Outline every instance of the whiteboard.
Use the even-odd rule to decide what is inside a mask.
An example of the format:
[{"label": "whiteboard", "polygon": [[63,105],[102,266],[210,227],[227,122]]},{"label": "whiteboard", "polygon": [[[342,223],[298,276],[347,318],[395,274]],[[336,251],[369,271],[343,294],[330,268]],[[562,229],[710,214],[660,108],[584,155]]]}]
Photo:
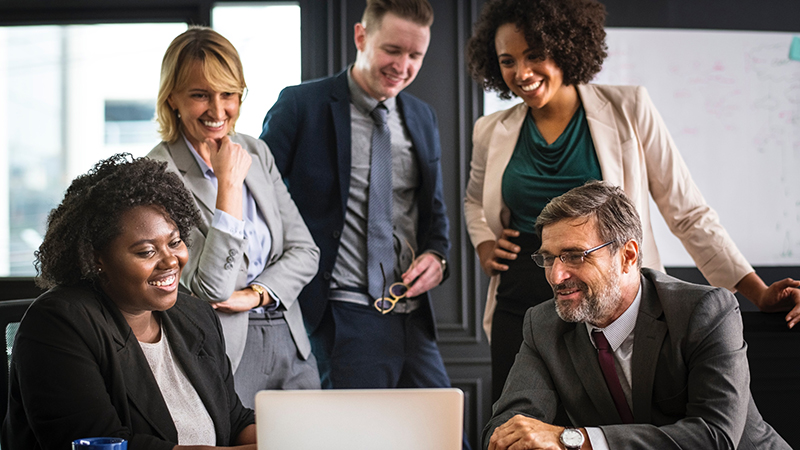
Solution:
[{"label": "whiteboard", "polygon": [[[793,33],[609,28],[607,32],[608,55],[602,71],[593,82],[603,84],[644,85],[667,125],[695,181],[706,200],[718,212],[721,221],[750,263],[757,266],[800,266],[800,62],[788,59]],[[652,221],[657,244],[664,264],[670,267],[692,267],[694,263],[679,241],[669,231],[655,205],[651,204]],[[520,101],[501,102],[493,93],[485,97],[485,113],[505,108]]]}]

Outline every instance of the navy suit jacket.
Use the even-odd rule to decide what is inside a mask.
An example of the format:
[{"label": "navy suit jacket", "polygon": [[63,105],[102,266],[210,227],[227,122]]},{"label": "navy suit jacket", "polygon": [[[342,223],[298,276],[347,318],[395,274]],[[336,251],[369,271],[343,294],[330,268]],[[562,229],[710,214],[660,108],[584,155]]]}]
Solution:
[{"label": "navy suit jacket", "polygon": [[[346,70],[334,76],[285,88],[265,118],[261,138],[267,143],[275,158],[276,164],[320,251],[320,268],[317,274],[301,293],[299,299],[308,331],[313,332],[319,324],[327,306],[331,276],[336,259],[343,227],[349,190],[351,159],[351,129],[350,98]],[[418,253],[431,250],[447,257],[450,245],[448,232],[449,228],[443,196],[440,160],[441,156],[440,142],[435,113],[430,106],[409,94],[401,92],[397,97],[397,104],[412,141],[420,173],[420,183],[417,194],[419,212],[417,242]],[[427,292],[421,296],[431,316],[430,324],[433,330],[433,319],[429,296]]]}]

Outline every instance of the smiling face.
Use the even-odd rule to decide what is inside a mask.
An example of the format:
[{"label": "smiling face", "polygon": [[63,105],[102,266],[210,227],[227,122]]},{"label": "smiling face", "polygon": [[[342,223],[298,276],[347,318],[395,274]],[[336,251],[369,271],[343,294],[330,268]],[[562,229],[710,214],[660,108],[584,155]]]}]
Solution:
[{"label": "smiling face", "polygon": [[120,234],[108,244],[106,248],[96,254],[96,262],[98,266],[103,290],[128,319],[155,311],[163,311],[172,307],[177,299],[178,285],[182,269],[188,261],[188,250],[175,223],[159,208],[152,206],[137,206],[123,213],[119,220]]},{"label": "smiling face", "polygon": [[168,101],[171,108],[179,113],[182,131],[193,146],[198,149],[200,143],[208,139],[218,141],[231,132],[239,115],[241,100],[240,94],[232,90],[227,92],[215,90],[206,79],[201,62],[193,61],[189,70],[188,84],[170,94]]},{"label": "smiling face", "polygon": [[523,33],[512,23],[502,25],[498,28],[495,37],[495,45],[498,61],[503,79],[510,90],[524,101],[531,109],[538,110],[545,108],[552,103],[559,100],[573,89],[563,84],[563,72],[549,56],[545,55],[539,50],[530,47]]},{"label": "smiling face", "polygon": [[[624,300],[623,292],[624,280],[625,251],[613,252],[609,246],[586,255],[583,263],[575,267],[564,264],[557,256],[553,266],[545,269],[546,277],[554,292],[557,312],[562,319],[569,322],[586,322],[603,327],[621,315],[631,303]],[[603,244],[598,232],[595,219],[577,218],[562,220],[546,226],[542,229],[542,244],[539,253],[558,256],[565,251],[583,251]]]},{"label": "smiling face", "polygon": [[399,17],[391,13],[385,13],[376,30],[368,30],[359,22],[355,27],[355,42],[358,51],[352,74],[355,80],[370,96],[379,101],[396,96],[414,80],[421,66],[430,41],[430,28]]}]

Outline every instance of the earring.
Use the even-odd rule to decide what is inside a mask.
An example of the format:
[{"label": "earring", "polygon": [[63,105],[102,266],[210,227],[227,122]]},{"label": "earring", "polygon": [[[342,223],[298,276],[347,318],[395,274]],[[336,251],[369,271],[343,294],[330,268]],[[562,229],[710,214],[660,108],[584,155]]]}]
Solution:
[{"label": "earring", "polygon": [[175,111],[177,116],[177,118],[179,118],[180,120],[181,116],[180,112],[176,109]]}]

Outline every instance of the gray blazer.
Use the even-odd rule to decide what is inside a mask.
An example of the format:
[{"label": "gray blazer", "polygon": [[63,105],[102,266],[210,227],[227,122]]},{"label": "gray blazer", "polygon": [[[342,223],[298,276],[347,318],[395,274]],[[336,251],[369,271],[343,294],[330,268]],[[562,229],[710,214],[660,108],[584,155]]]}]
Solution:
[{"label": "gray blazer", "polygon": [[549,423],[579,427],[600,426],[608,440],[610,448],[641,449],[790,449],[789,445],[761,418],[749,390],[749,372],[740,311],[735,297],[728,290],[687,283],[649,269],[642,269],[642,297],[634,333],[634,349],[632,359],[632,400],[635,425],[623,425],[603,378],[596,353],[584,324],[566,323],[557,316],[552,299],[527,311],[523,329],[524,341],[493,414],[482,434],[485,449],[495,428],[519,413]]},{"label": "gray blazer", "polygon": [[[248,151],[253,160],[245,182],[265,218],[272,236],[272,244],[266,268],[255,280],[268,287],[277,295],[296,346],[303,360],[309,357],[311,349],[297,298],[301,290],[317,272],[319,251],[283,182],[272,155],[264,142],[242,134],[236,134],[230,138]],[[226,301],[234,292],[247,286],[248,257],[246,240],[211,228],[216,201],[216,190],[204,176],[182,137],[173,143],[162,142],[149,153],[148,157],[167,162],[170,170],[180,175],[186,186],[193,194],[203,222],[190,236],[189,248],[190,256],[181,278],[181,283],[195,295],[208,302]],[[226,347],[234,372],[238,366],[244,351],[248,322],[248,312],[230,314],[218,312],[225,336]]]}]

